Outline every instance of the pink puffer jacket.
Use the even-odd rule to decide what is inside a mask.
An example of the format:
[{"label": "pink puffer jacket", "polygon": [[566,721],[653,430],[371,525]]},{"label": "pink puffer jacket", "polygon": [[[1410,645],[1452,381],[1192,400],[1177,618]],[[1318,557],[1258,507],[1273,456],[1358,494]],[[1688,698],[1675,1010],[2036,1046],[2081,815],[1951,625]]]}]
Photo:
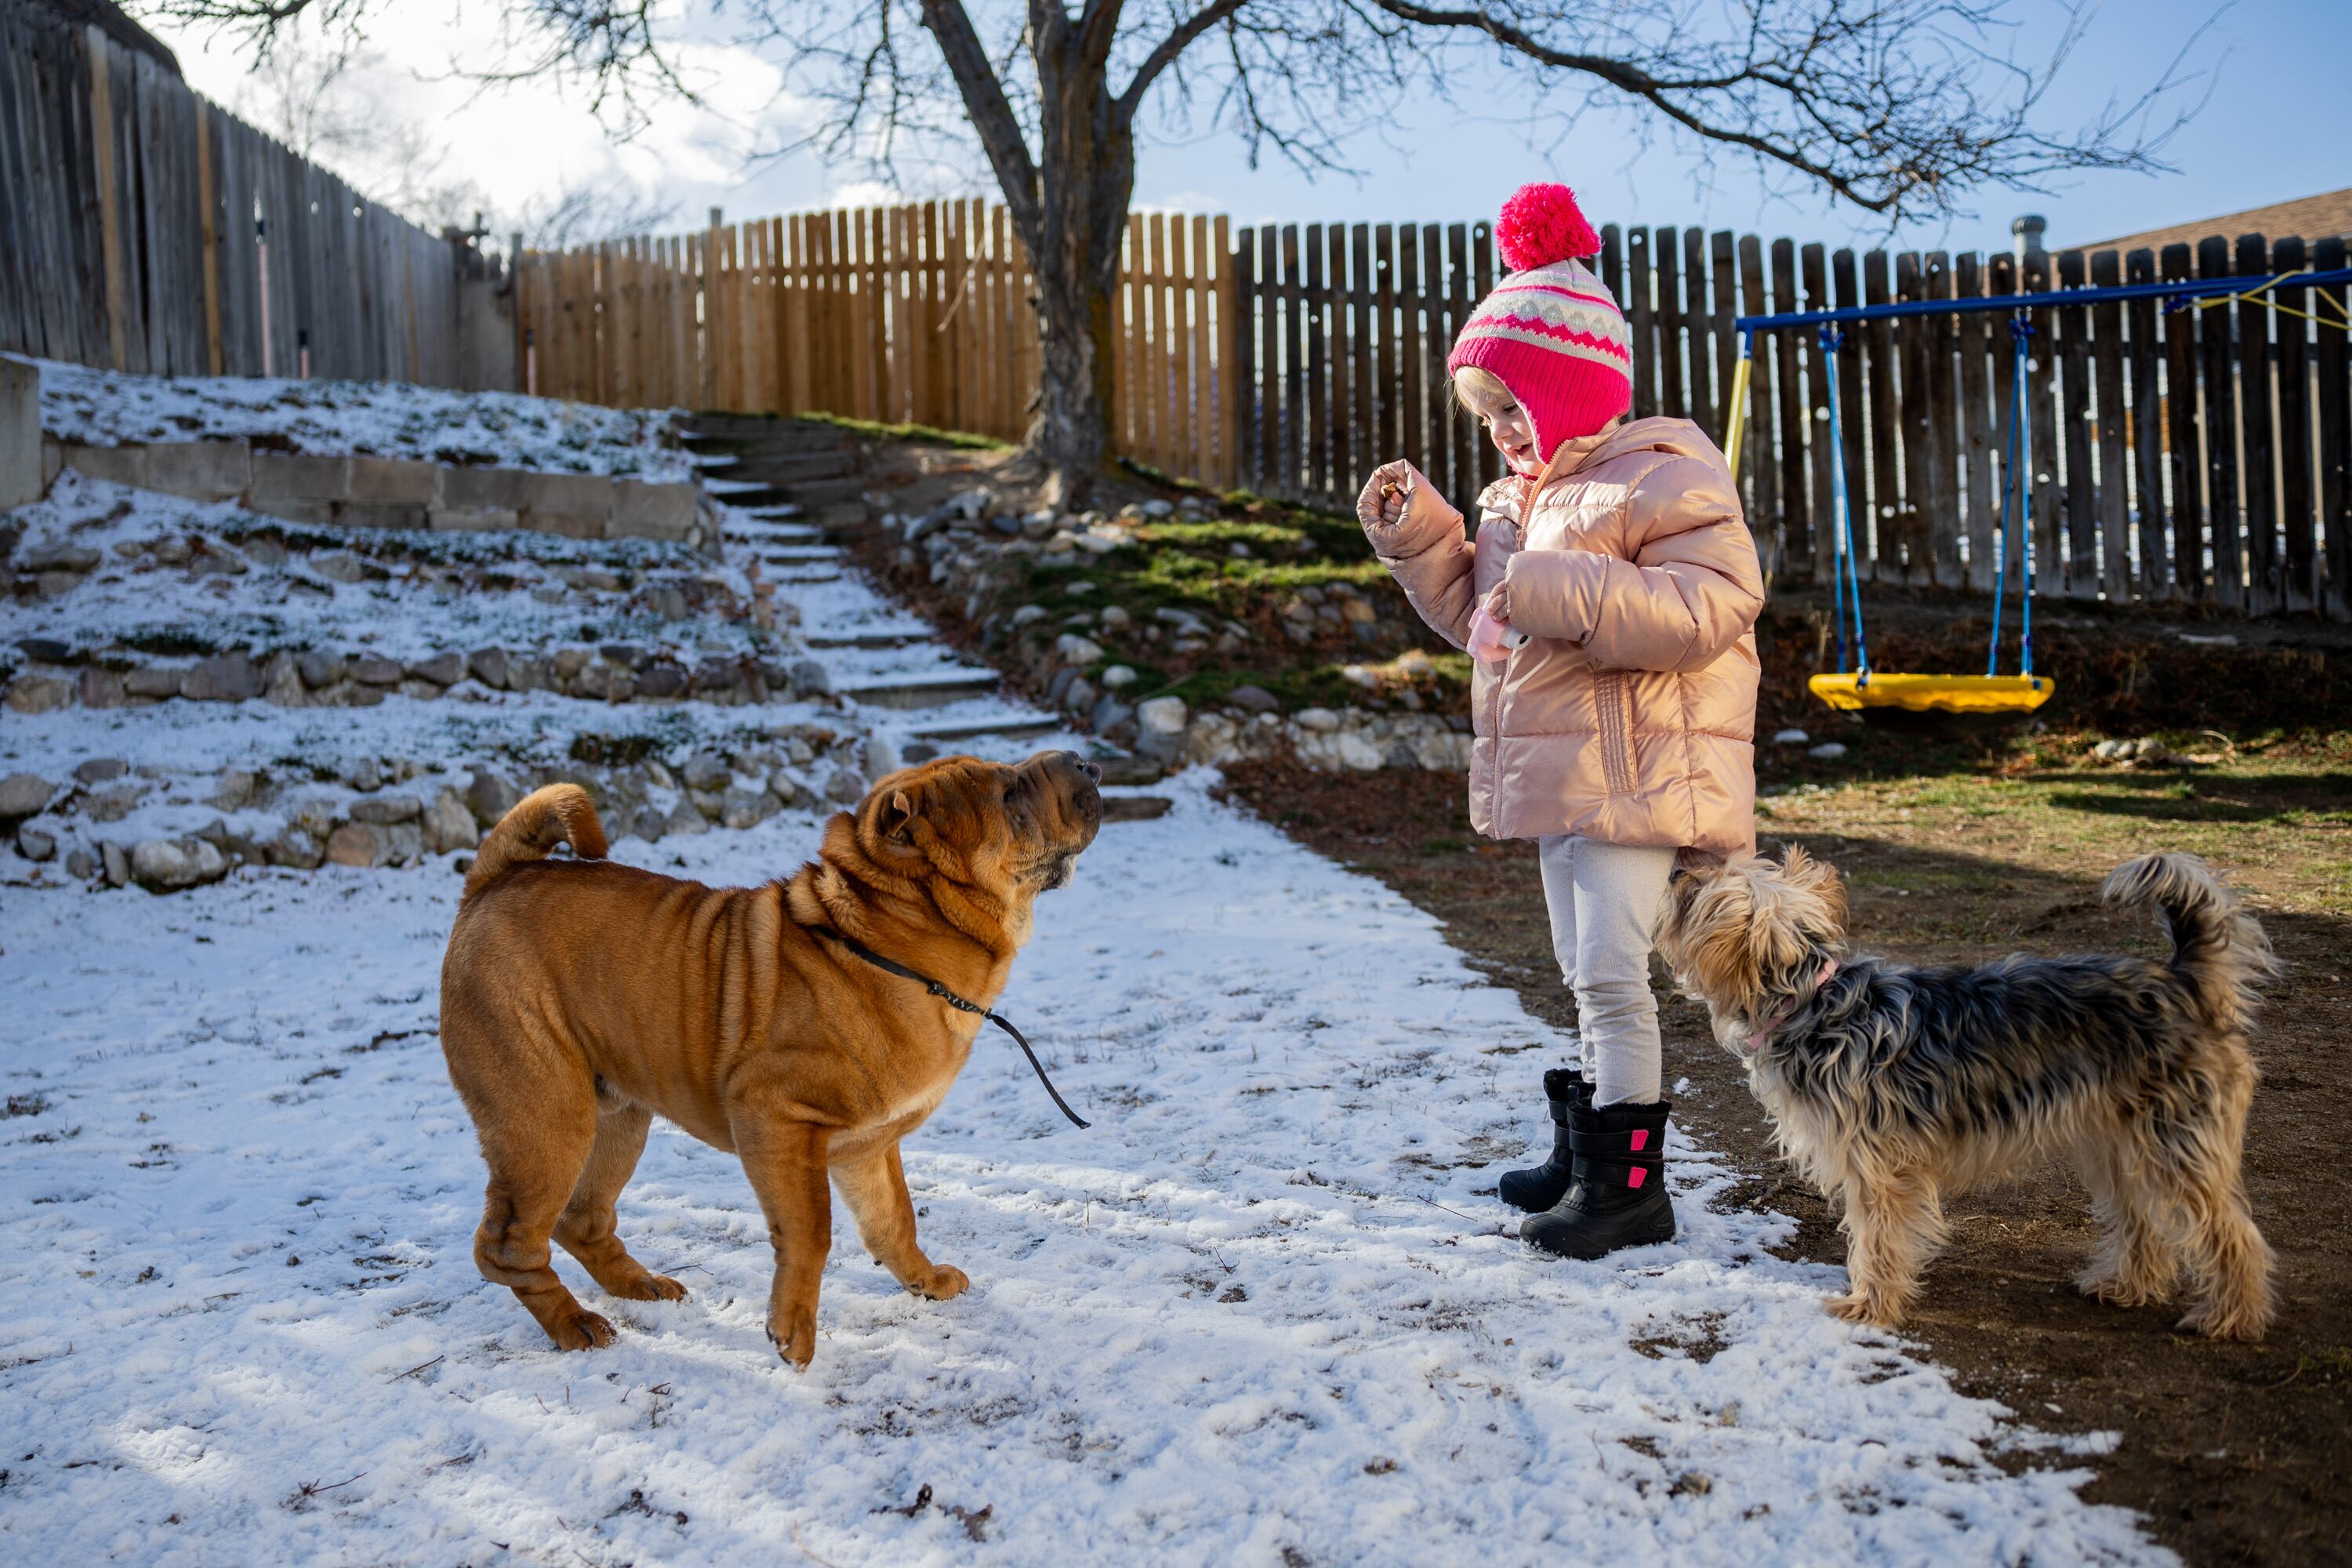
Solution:
[{"label": "pink puffer jacket", "polygon": [[[1760,670],[1751,627],[1764,600],[1760,568],[1730,473],[1718,448],[1689,420],[1648,417],[1559,447],[1530,510],[1528,479],[1507,478],[1486,490],[1475,545],[1464,536],[1462,516],[1406,464],[1376,472],[1359,508],[1373,547],[1429,626],[1465,648],[1473,611],[1501,583],[1511,625],[1532,638],[1501,663],[1475,665],[1470,814],[1478,831],[1505,839],[1570,833],[1616,844],[1674,847],[1721,857],[1753,849],[1753,736]],[[1380,521],[1382,483],[1402,482],[1404,511],[1394,524]]]}]

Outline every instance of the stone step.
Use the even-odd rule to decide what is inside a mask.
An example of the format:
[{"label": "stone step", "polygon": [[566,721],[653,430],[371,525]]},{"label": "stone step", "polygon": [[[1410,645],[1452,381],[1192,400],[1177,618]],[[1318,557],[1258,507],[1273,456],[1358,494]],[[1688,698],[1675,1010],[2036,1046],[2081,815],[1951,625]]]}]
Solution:
[{"label": "stone step", "polygon": [[901,631],[863,631],[845,633],[819,633],[805,635],[803,641],[812,648],[893,649],[928,641],[935,635],[926,627]]},{"label": "stone step", "polygon": [[758,447],[772,450],[832,451],[851,449],[853,438],[838,426],[817,421],[713,414],[695,416],[681,432],[681,444],[695,451],[734,450]]},{"label": "stone step", "polygon": [[803,585],[826,584],[840,581],[844,574],[839,569],[828,570],[818,568],[790,569],[781,570],[769,576],[767,580],[783,585]]},{"label": "stone step", "polygon": [[711,498],[725,506],[752,509],[766,509],[794,505],[797,498],[792,493],[763,482],[732,486],[728,484],[706,485],[705,489]]},{"label": "stone step", "polygon": [[854,455],[845,451],[774,454],[749,450],[718,472],[725,478],[764,481],[782,486],[844,477],[854,472],[857,465]]},{"label": "stone step", "polygon": [[826,544],[786,544],[770,545],[761,541],[760,559],[766,563],[777,565],[837,562],[842,559],[844,553],[839,548]]},{"label": "stone step", "polygon": [[797,483],[783,488],[784,498],[810,513],[834,504],[859,500],[867,483],[862,477],[848,477]]},{"label": "stone step", "polygon": [[731,531],[735,539],[761,544],[811,543],[820,541],[821,531],[815,525],[796,521],[773,521],[761,519],[740,521]]},{"label": "stone step", "polygon": [[940,707],[949,703],[993,694],[1001,681],[994,671],[977,670],[927,679],[841,688],[842,694],[853,699],[864,706],[904,710]]},{"label": "stone step", "polygon": [[952,743],[992,736],[1007,739],[1033,739],[1059,732],[1066,727],[1063,721],[1042,715],[1034,719],[1007,719],[992,721],[962,722],[919,727],[908,731],[908,738],[940,743]]}]

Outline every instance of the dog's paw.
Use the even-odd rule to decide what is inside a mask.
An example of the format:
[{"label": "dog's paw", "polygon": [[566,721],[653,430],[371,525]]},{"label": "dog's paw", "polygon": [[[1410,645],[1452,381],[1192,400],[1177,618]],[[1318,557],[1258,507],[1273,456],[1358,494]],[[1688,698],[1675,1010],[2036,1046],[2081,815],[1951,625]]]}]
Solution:
[{"label": "dog's paw", "polygon": [[952,1266],[939,1265],[932,1268],[928,1277],[914,1281],[909,1288],[917,1294],[935,1301],[950,1300],[967,1289],[970,1283],[968,1276],[961,1270]]},{"label": "dog's paw", "polygon": [[1898,1327],[1903,1316],[1902,1310],[1873,1297],[1856,1293],[1832,1296],[1826,1302],[1827,1310],[1846,1321],[1888,1329]]},{"label": "dog's paw", "polygon": [[688,1291],[682,1283],[671,1278],[652,1273],[648,1270],[635,1289],[626,1293],[634,1300],[675,1301],[688,1299]]},{"label": "dog's paw", "polygon": [[2129,1283],[2111,1275],[2086,1270],[2077,1276],[2074,1282],[2081,1294],[2105,1304],[2120,1308],[2137,1308],[2151,1304],[2160,1299],[2159,1293],[2151,1286]]},{"label": "dog's paw", "polygon": [[768,1337],[782,1359],[800,1371],[805,1371],[813,1359],[816,1336],[815,1314],[814,1309],[794,1309],[771,1318],[767,1326]]},{"label": "dog's paw", "polygon": [[2176,1324],[2177,1330],[2221,1341],[2257,1342],[2263,1339],[2268,1326],[2269,1314],[2266,1309],[2250,1308],[2230,1309],[2216,1305],[2192,1310]]},{"label": "dog's paw", "polygon": [[567,1351],[580,1351],[604,1347],[613,1343],[616,1336],[611,1322],[602,1316],[576,1306],[558,1314],[548,1326],[550,1335],[559,1348]]}]

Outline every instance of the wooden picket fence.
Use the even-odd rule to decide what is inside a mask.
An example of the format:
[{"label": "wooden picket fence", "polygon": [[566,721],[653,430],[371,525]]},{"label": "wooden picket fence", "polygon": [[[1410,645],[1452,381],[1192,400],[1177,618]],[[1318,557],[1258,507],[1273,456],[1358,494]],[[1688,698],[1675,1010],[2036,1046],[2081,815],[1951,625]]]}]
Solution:
[{"label": "wooden picket fence", "polygon": [[[2053,306],[2032,310],[2028,410],[2040,591],[2054,596],[2352,615],[2352,409],[2341,289],[2294,289],[2173,310],[2156,301],[2062,309],[2064,289],[2113,281],[2276,275],[2344,266],[2344,243],[2245,237],[2149,251],[1990,256],[1849,251],[1717,230],[1606,226],[1598,270],[1624,307],[1634,342],[1633,413],[1689,418],[1719,441],[1727,425],[1742,316],[1969,295],[2053,292]],[[1025,261],[1001,207],[968,200],[802,214],[522,259],[518,268],[530,385],[545,395],[922,423],[1018,438],[1036,390],[1035,322]],[[1404,456],[1465,503],[1501,472],[1496,453],[1448,400],[1443,360],[1455,331],[1496,276],[1486,224],[1231,226],[1225,218],[1153,213],[1131,216],[1116,310],[1114,449],[1183,479],[1344,508],[1372,465]],[[1764,331],[1757,339],[1740,479],[1751,522],[1781,582],[1828,581],[1834,532],[1832,464],[1843,462],[1854,511],[1857,567],[1865,583],[1983,590],[1992,587],[2005,475],[2013,337],[2006,317],[1981,313],[1867,323],[1828,352],[1813,331]],[[1838,376],[1844,451],[1830,450],[1826,376]]]},{"label": "wooden picket fence", "polygon": [[151,56],[118,46],[95,26],[68,26],[32,6],[0,7],[0,349],[143,374],[298,376],[383,378],[455,386],[465,370],[457,330],[458,272],[449,242],[409,224],[193,92]]},{"label": "wooden picket fence", "polygon": [[[528,252],[516,266],[528,384],[541,395],[618,404],[670,404],[740,411],[824,412],[887,423],[915,423],[1018,439],[1027,428],[1038,380],[1037,327],[1026,257],[1002,205],[959,200],[803,214],[712,226],[698,234],[614,241],[571,252]],[[1140,213],[1130,217],[1120,300],[1124,329],[1115,344],[1115,446],[1122,454],[1177,474],[1230,486],[1244,479],[1221,368],[1234,365],[1228,220]]]}]

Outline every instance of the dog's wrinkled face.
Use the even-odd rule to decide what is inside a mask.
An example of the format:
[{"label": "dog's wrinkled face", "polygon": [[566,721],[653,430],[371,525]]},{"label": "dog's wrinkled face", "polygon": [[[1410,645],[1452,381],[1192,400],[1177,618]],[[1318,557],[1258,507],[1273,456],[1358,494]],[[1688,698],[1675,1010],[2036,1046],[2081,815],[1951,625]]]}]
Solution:
[{"label": "dog's wrinkled face", "polygon": [[1099,769],[1069,752],[1042,752],[1018,765],[992,763],[968,757],[943,758],[890,773],[877,783],[855,813],[859,847],[876,862],[906,874],[947,880],[1015,904],[1067,883],[1076,857],[1091,844],[1100,826]]},{"label": "dog's wrinkled face", "polygon": [[1719,1026],[1737,1026],[1744,1035],[1777,1004],[1810,985],[1822,959],[1842,950],[1846,910],[1844,889],[1834,869],[1792,846],[1780,863],[1759,857],[1743,857],[1715,868],[1681,874],[1672,881],[1661,921],[1658,945],[1684,990],[1706,1004]]}]

